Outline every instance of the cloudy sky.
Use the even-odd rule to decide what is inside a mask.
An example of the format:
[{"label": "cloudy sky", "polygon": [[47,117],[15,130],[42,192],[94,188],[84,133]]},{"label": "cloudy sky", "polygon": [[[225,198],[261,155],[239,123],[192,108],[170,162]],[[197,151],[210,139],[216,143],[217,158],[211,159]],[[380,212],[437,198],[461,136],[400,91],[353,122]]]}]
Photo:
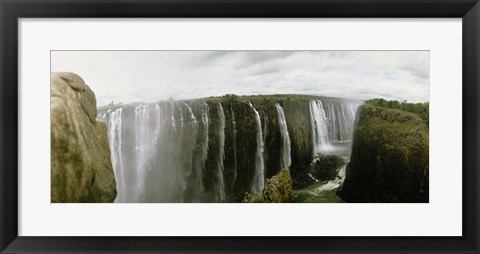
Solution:
[{"label": "cloudy sky", "polygon": [[264,94],[304,94],[363,99],[379,97],[403,101],[416,102],[429,101],[429,51],[424,51],[51,51],[51,68],[52,72],[63,71],[73,72],[81,76],[96,94],[98,106],[105,105],[112,101],[116,103],[151,102],[170,98],[185,99],[224,95],[230,93],[241,95]]}]

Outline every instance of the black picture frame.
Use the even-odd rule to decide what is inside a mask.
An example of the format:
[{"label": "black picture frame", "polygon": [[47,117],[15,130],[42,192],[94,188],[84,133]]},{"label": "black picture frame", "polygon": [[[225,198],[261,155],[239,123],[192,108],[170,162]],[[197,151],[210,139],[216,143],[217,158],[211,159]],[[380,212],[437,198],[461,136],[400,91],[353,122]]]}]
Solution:
[{"label": "black picture frame", "polygon": [[[0,0],[1,33],[0,94],[0,166],[1,196],[0,223],[0,253],[116,253],[120,252],[135,253],[149,252],[170,253],[214,252],[223,253],[299,253],[303,252],[320,253],[479,253],[479,192],[479,130],[480,32],[480,5],[477,0],[296,0],[145,0],[141,1],[129,0],[109,1],[75,0],[69,1],[47,0]],[[379,18],[462,18],[463,108],[463,156],[463,232],[462,237],[23,237],[18,235],[18,84],[18,18],[53,18],[57,17],[67,18],[194,17],[235,17],[239,18],[258,17],[264,18],[283,17],[309,17],[313,18],[338,17],[356,18],[360,17]]]}]

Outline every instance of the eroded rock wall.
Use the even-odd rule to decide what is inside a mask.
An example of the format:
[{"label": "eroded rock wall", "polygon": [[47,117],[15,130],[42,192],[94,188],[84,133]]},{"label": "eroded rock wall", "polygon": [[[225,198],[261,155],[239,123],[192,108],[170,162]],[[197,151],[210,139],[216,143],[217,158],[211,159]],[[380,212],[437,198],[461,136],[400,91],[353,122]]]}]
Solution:
[{"label": "eroded rock wall", "polygon": [[348,202],[429,202],[429,142],[428,127],[417,115],[399,110],[363,105],[357,112],[358,121],[353,142],[351,160],[347,167],[346,178],[342,188],[338,193],[341,198]]}]

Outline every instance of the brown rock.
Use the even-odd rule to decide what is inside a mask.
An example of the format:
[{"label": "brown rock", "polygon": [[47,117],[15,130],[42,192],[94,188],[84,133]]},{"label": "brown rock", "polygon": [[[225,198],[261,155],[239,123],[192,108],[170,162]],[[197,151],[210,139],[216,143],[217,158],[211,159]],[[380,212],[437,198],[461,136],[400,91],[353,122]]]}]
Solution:
[{"label": "brown rock", "polygon": [[246,193],[244,197],[243,203],[285,203],[292,202],[292,181],[289,169],[282,169],[279,173],[271,178],[266,180],[265,186],[261,196],[259,195],[254,195]]},{"label": "brown rock", "polygon": [[351,160],[346,170],[346,177],[341,190],[337,193],[342,199],[348,202],[379,202],[383,203],[392,202],[402,203],[429,202],[429,133],[427,125],[415,114],[394,109],[389,109],[367,105],[363,105],[358,112],[358,121],[352,149]]},{"label": "brown rock", "polygon": [[96,120],[96,96],[78,75],[71,73],[51,73],[51,202],[113,202],[116,196],[116,184],[112,166],[105,123]]}]

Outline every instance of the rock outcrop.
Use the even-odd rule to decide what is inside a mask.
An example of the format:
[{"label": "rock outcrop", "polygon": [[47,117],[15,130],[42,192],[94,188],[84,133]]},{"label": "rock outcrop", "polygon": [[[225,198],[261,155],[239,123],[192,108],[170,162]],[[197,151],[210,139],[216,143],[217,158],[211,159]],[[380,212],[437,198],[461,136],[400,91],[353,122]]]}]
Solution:
[{"label": "rock outcrop", "polygon": [[243,200],[243,203],[287,203],[292,202],[292,181],[289,169],[282,169],[279,173],[271,178],[267,179],[262,195],[254,195],[246,193]]},{"label": "rock outcrop", "polygon": [[365,105],[356,112],[358,121],[353,143],[351,159],[346,171],[346,178],[342,188],[337,194],[346,202],[429,202],[429,144],[428,127],[417,115],[403,111]]},{"label": "rock outcrop", "polygon": [[338,175],[340,168],[346,164],[344,159],[342,157],[333,155],[320,155],[317,161],[314,163],[311,175],[315,178],[321,181],[325,181],[334,180]]},{"label": "rock outcrop", "polygon": [[317,159],[309,165],[303,166],[305,165],[295,165],[292,169],[292,178],[293,188],[296,190],[302,189],[315,184],[318,181],[325,181],[334,180],[338,175],[340,168],[346,164],[345,159],[339,156],[333,155],[329,155],[319,154]]},{"label": "rock outcrop", "polygon": [[116,183],[110,157],[110,152],[107,135],[107,129],[105,123],[96,120],[96,96],[78,75],[71,73],[51,73],[51,202],[113,202],[116,196]]}]

